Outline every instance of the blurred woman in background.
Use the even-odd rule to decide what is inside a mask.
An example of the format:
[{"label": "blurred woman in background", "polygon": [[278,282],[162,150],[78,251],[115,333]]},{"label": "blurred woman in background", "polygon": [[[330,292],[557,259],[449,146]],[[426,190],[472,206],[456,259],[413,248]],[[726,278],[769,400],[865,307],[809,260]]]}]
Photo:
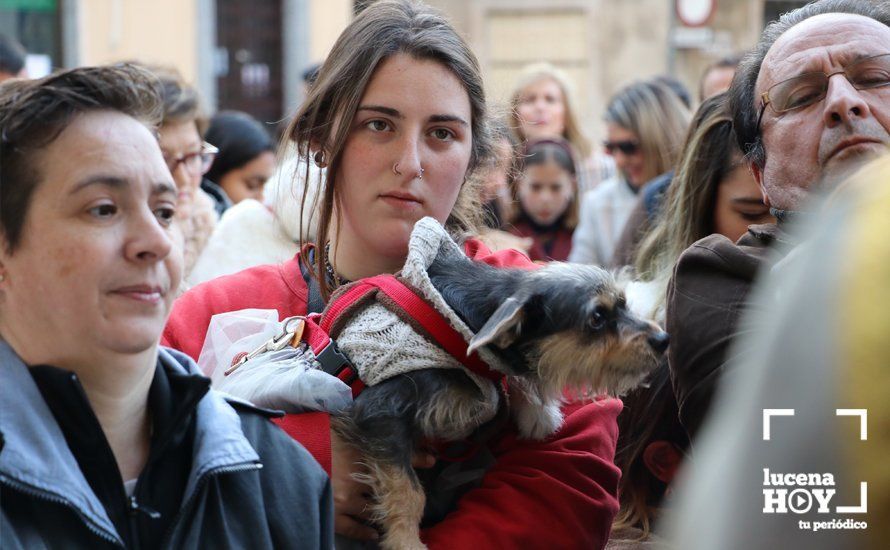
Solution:
[{"label": "blurred woman in background", "polygon": [[573,146],[578,168],[578,185],[582,193],[594,187],[614,175],[614,164],[611,159],[592,152],[589,140],[584,136],[578,121],[577,106],[568,76],[561,70],[547,63],[538,63],[527,66],[520,75],[513,89],[510,102],[510,124],[520,144],[533,140],[558,137],[566,139]]},{"label": "blurred woman in background", "polygon": [[185,82],[175,69],[163,67],[147,67],[160,79],[163,102],[163,119],[158,131],[159,141],[164,158],[177,186],[179,205],[177,209],[177,218],[184,237],[184,267],[183,276],[187,279],[211,235],[219,217],[215,199],[202,189],[202,177],[210,168],[218,149],[202,140],[202,134],[206,127],[206,120],[203,116],[200,99],[196,90]]},{"label": "blurred woman in background", "polygon": [[676,93],[666,86],[655,81],[643,81],[625,87],[612,97],[607,106],[604,119],[607,124],[607,139],[604,144],[606,151],[614,158],[618,174],[583,196],[581,207],[581,217],[575,233],[570,261],[603,265],[610,261],[616,244],[635,205],[638,191],[650,180],[672,169],[676,163],[689,121],[690,113]]},{"label": "blurred woman in background", "polygon": [[725,92],[704,101],[695,115],[672,183],[667,192],[664,205],[650,233],[642,241],[635,264],[638,275],[642,280],[654,282],[653,296],[655,309],[663,310],[666,289],[675,263],[682,252],[698,240],[713,233],[723,234],[733,241],[738,240],[751,224],[774,223],[775,219],[763,203],[759,187],[743,161],[742,153],[738,150]]},{"label": "blurred woman in background", "polygon": [[492,121],[491,128],[494,145],[494,164],[487,170],[483,171],[480,176],[481,182],[481,198],[485,211],[483,223],[491,229],[500,229],[513,210],[512,187],[516,176],[519,153],[515,139],[508,127],[501,121]]},{"label": "blurred woman in background", "polygon": [[261,123],[247,113],[235,111],[222,111],[214,116],[211,120],[204,139],[219,150],[213,163],[205,177],[220,187],[232,204],[236,204],[247,198],[262,201],[265,182],[274,174],[276,168],[275,145],[268,133]]}]

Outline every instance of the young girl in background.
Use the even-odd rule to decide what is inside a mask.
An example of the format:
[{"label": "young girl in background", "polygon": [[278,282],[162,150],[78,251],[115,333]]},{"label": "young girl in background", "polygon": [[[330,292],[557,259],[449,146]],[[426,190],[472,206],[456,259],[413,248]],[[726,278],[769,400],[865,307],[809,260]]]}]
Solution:
[{"label": "young girl in background", "polygon": [[276,169],[275,144],[263,124],[249,114],[238,111],[223,111],[216,114],[211,120],[205,136],[207,142],[217,147],[220,152],[204,177],[220,187],[232,204],[237,204],[246,199],[263,200],[263,190],[267,180],[272,176]]},{"label": "young girl in background", "polygon": [[532,261],[567,261],[571,249],[572,237],[578,216],[576,167],[570,144],[561,138],[540,140],[529,143],[520,159],[520,173],[515,185],[515,193],[518,203],[509,230],[517,236],[532,238],[533,242],[528,252]]}]

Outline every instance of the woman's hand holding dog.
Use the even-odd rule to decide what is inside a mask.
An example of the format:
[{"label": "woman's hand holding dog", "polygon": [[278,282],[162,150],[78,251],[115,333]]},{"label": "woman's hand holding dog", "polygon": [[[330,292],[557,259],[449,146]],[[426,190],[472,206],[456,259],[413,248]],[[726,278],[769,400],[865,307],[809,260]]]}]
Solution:
[{"label": "woman's hand holding dog", "polygon": [[[341,441],[339,437],[332,431],[331,436],[332,470],[332,482],[335,513],[335,532],[346,537],[361,540],[375,540],[379,538],[378,532],[368,525],[371,514],[371,498],[369,486],[353,478],[353,474],[365,472],[359,462],[361,457],[358,452]],[[429,468],[435,465],[436,460],[434,454],[423,452],[416,452],[412,464],[414,468]]]}]

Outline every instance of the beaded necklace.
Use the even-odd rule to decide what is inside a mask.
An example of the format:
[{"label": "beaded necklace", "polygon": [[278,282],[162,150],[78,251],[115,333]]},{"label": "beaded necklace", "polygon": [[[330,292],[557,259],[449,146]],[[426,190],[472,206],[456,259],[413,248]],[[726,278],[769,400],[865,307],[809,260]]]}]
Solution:
[{"label": "beaded necklace", "polygon": [[339,276],[334,269],[330,261],[330,241],[325,245],[324,252],[324,266],[329,282],[333,283],[335,288],[345,284],[352,282]]}]

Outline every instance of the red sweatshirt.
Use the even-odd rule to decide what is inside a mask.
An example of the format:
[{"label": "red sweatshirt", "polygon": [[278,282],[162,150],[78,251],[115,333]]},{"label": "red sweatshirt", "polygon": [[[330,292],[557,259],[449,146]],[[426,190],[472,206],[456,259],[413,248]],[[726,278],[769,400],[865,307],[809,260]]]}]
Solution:
[{"label": "red sweatshirt", "polygon": [[[617,437],[617,417],[622,404],[614,398],[589,403],[577,403],[564,406],[565,424],[555,435],[542,442],[520,440],[511,429],[491,444],[496,463],[484,476],[481,486],[471,490],[461,498],[455,510],[439,523],[423,532],[423,538],[430,548],[602,548],[607,540],[612,520],[618,509],[617,490],[620,471],[613,463]],[[202,348],[210,319],[214,314],[250,308],[277,309],[281,318],[306,314],[308,291],[299,268],[299,257],[282,264],[255,267],[196,286],[177,300],[163,335],[162,343],[186,353],[196,360]],[[329,419],[326,413],[289,414],[278,422],[285,431],[310,451],[329,473],[331,468]],[[515,251],[503,251],[493,254],[478,241],[469,240],[464,247],[469,257],[500,267],[535,268],[527,257]]]}]

